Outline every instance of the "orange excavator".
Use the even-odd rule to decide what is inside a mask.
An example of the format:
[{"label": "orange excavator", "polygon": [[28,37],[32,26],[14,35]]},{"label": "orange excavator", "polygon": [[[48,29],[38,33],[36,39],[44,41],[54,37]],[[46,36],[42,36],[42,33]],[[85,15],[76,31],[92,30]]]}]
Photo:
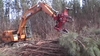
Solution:
[{"label": "orange excavator", "polygon": [[24,14],[21,19],[21,22],[19,26],[18,30],[13,30],[3,31],[5,32],[1,35],[3,36],[2,39],[5,43],[11,42],[15,42],[22,41],[26,40],[26,33],[25,28],[28,18],[29,20],[31,16],[39,12],[39,11],[43,11],[50,16],[54,18],[55,21],[57,21],[57,23],[55,27],[54,27],[57,31],[61,31],[62,30],[67,32],[67,31],[63,29],[63,25],[64,25],[66,21],[67,23],[67,19],[71,17],[68,16],[68,10],[70,10],[66,8],[63,12],[64,13],[58,14],[56,14],[58,13],[54,11],[56,10],[52,10],[54,9],[50,7],[47,3],[41,2],[37,4],[31,8],[27,10]]}]

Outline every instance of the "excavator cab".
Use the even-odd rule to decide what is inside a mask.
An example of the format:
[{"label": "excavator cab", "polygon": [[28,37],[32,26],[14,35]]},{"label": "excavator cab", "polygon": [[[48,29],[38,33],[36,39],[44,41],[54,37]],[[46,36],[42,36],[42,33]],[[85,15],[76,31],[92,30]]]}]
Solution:
[{"label": "excavator cab", "polygon": [[16,42],[24,40],[23,41],[26,39],[26,35],[24,34],[23,33],[20,37],[19,33],[18,35],[16,30],[15,30],[7,30],[9,31],[4,31],[2,35],[2,41],[5,43]]},{"label": "excavator cab", "polygon": [[7,30],[9,31],[4,31],[2,35],[2,39],[5,43],[13,41],[16,41],[14,42],[18,41],[18,35],[16,35],[17,31],[15,30]]}]

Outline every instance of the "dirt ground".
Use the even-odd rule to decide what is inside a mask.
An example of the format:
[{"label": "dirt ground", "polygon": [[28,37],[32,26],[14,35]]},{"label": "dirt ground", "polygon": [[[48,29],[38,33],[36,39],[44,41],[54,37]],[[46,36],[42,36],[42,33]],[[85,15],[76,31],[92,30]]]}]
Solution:
[{"label": "dirt ground", "polygon": [[18,42],[16,43],[12,46],[7,46],[0,48],[1,52],[0,50],[0,55],[3,56],[66,56],[64,51],[64,47],[63,49],[59,44],[59,41],[57,40],[42,40],[40,41],[36,43],[35,43],[31,41]]}]

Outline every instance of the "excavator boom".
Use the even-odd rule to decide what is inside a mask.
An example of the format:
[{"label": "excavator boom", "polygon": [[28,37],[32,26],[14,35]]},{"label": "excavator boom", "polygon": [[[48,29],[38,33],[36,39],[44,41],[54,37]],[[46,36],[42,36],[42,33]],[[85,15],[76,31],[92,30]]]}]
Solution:
[{"label": "excavator boom", "polygon": [[56,13],[54,12],[50,6],[45,3],[40,3],[27,10],[24,14],[22,18],[22,20],[19,27],[17,34],[23,35],[21,34],[23,34],[23,31],[25,28],[27,21],[29,18],[30,17],[40,11],[43,11],[52,17],[56,17]]}]

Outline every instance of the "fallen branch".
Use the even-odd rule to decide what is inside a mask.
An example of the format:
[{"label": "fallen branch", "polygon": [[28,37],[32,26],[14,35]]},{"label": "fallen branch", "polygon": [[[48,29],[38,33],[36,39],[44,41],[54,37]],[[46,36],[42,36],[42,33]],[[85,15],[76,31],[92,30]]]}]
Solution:
[{"label": "fallen branch", "polygon": [[83,47],[84,49],[88,49],[86,47],[80,40],[76,39]]},{"label": "fallen branch", "polygon": [[53,50],[57,50],[61,47],[57,47],[55,48],[49,47],[37,46],[24,46],[26,47],[22,49],[28,48],[35,49],[42,49]]},{"label": "fallen branch", "polygon": [[[38,54],[42,53],[41,54],[51,55],[58,56],[62,54],[51,53],[46,51],[41,50],[43,51],[38,50],[34,50],[28,49],[26,51],[34,54],[38,53],[36,54],[40,53]],[[23,53],[21,54],[27,53],[25,51],[20,53]]]}]

